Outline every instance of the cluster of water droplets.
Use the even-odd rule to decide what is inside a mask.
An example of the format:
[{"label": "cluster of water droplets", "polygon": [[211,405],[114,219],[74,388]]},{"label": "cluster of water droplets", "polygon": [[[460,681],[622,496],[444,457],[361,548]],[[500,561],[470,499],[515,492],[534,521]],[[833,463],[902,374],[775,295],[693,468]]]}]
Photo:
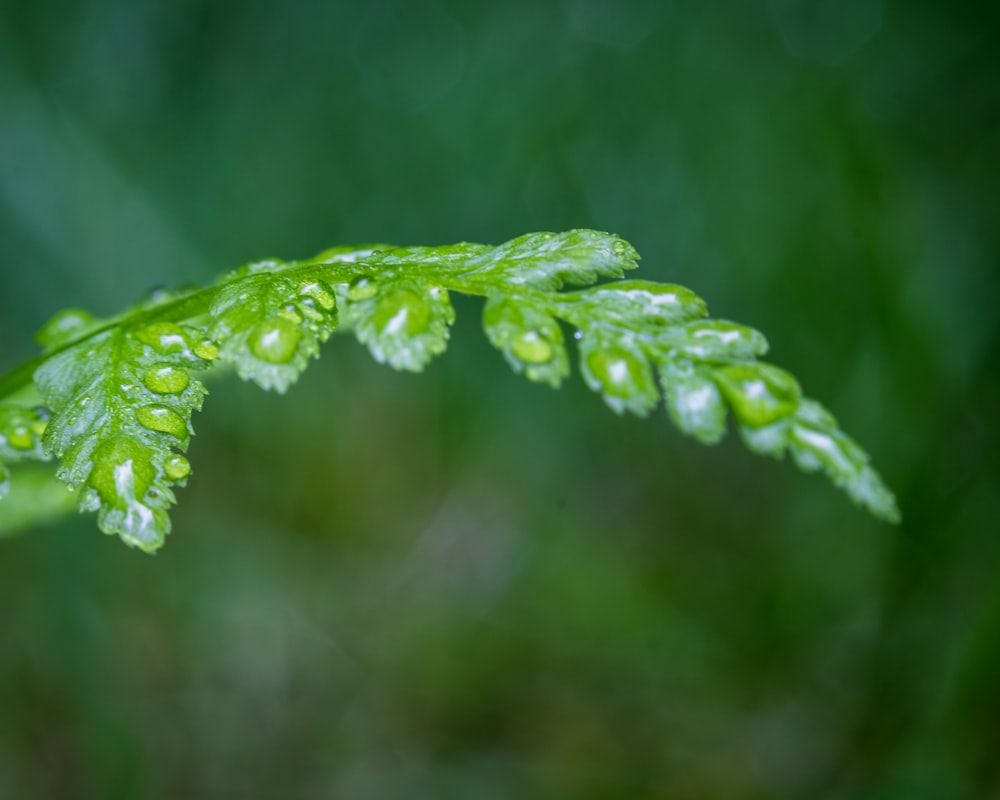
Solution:
[{"label": "cluster of water droplets", "polygon": [[49,418],[49,410],[43,406],[27,407],[9,404],[0,404],[0,499],[9,491],[10,476],[4,462],[11,463],[27,459],[46,460],[42,442],[42,437]]},{"label": "cluster of water droplets", "polygon": [[233,363],[242,378],[253,380],[264,388],[284,392],[297,378],[309,359],[318,354],[319,344],[327,339],[337,327],[337,301],[333,288],[312,273],[293,276],[259,275],[275,271],[272,261],[245,268],[221,287],[211,309],[210,336],[220,343],[219,354],[223,360]]},{"label": "cluster of water droplets", "polygon": [[897,514],[891,495],[868,464],[866,453],[838,429],[834,418],[818,404],[805,398],[793,376],[778,367],[756,360],[767,351],[767,339],[754,329],[726,321],[704,319],[707,309],[701,298],[683,287],[636,281],[620,281],[576,292],[557,294],[489,297],[483,319],[488,337],[514,367],[532,379],[557,385],[569,371],[558,317],[576,326],[581,375],[614,412],[647,415],[664,396],[668,413],[681,430],[707,444],[718,442],[725,434],[727,415],[731,413],[747,446],[756,453],[779,457],[788,452],[802,469],[824,471],[861,504],[883,518],[894,519]]},{"label": "cluster of water droplets", "polygon": [[42,437],[50,416],[49,410],[44,406],[28,407],[3,403],[0,407],[0,458],[12,461],[24,459],[44,459],[45,455],[43,450]]},{"label": "cluster of water droplets", "polygon": [[[185,480],[192,470],[184,454],[192,434],[190,417],[201,405],[206,389],[191,373],[208,367],[219,355],[217,346],[198,328],[167,321],[151,321],[105,327],[78,312],[72,325],[64,314],[48,324],[39,338],[58,350],[37,370],[35,379],[45,401],[55,411],[44,433],[45,450],[61,459],[57,475],[80,492],[80,509],[98,511],[98,522],[103,531],[120,535],[125,541],[148,550],[156,549],[169,529],[168,507],[176,500],[170,487]],[[152,299],[141,307],[152,307]]]},{"label": "cluster of water droplets", "polygon": [[[123,372],[121,390],[134,412],[136,422],[146,431],[162,435],[161,443],[186,449],[192,432],[190,418],[193,411],[200,409],[206,391],[200,381],[191,379],[191,371],[205,369],[219,356],[218,349],[214,342],[196,330],[176,323],[163,321],[150,323],[126,332],[128,357]],[[180,470],[175,466],[171,471],[176,475]]]}]

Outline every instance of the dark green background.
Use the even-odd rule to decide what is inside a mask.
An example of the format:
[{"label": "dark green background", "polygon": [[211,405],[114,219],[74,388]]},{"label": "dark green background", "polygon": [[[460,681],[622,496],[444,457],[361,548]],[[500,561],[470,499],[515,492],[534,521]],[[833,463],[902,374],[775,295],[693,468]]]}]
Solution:
[{"label": "dark green background", "polygon": [[772,341],[772,360],[792,370],[869,450],[902,502],[902,527],[877,525],[822,480],[747,454],[736,440],[706,449],[676,434],[661,411],[648,420],[615,418],[576,378],[557,393],[513,376],[479,331],[480,303],[460,300],[452,348],[421,377],[380,368],[351,339],[335,339],[285,398],[230,380],[213,383],[191,452],[196,474],[181,495],[167,547],[153,559],[98,534],[93,517],[73,518],[0,543],[0,798],[462,798],[837,798],[921,800],[1000,797],[1000,494],[998,479],[997,196],[1000,84],[994,3],[846,0],[279,3],[275,0],[207,4],[184,0],[4,0],[0,5],[0,373],[35,354],[32,334],[55,310],[72,305],[112,314],[155,286],[204,281],[251,258],[307,256],[334,244],[374,240],[413,244],[503,240],[528,231],[587,226],[621,233],[644,254],[642,277],[686,283],[708,299],[713,314],[761,327]]}]

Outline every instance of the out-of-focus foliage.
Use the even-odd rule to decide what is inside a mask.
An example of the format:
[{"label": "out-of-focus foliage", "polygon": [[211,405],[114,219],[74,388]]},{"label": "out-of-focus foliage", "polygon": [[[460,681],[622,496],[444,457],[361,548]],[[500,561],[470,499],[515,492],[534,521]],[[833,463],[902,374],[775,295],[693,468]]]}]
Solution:
[{"label": "out-of-focus foliage", "polygon": [[[32,336],[54,308],[81,307],[111,315],[154,286],[210,282],[217,267],[269,254],[308,254],[337,241],[500,241],[523,231],[586,227],[623,232],[644,256],[644,277],[698,287],[717,313],[767,330],[774,353],[872,452],[899,495],[905,521],[898,530],[871,523],[821,484],[724,444],[711,450],[639,419],[611,417],[577,381],[555,394],[501,374],[488,342],[461,334],[421,378],[373,368],[360,348],[332,351],[282,399],[216,381],[191,450],[199,466],[173,522],[186,535],[154,560],[93,537],[85,518],[2,541],[0,557],[0,797],[652,797],[987,797],[998,792],[1000,617],[997,337],[996,110],[1000,97],[993,5],[982,3],[755,0],[740,3],[622,2],[299,4],[10,0],[0,11],[0,373],[32,356]],[[457,301],[457,327],[475,318]]]}]

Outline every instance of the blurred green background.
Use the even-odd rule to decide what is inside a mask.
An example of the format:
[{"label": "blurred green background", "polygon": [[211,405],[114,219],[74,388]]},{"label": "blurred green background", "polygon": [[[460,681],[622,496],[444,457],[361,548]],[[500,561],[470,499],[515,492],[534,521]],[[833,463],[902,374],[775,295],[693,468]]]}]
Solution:
[{"label": "blurred green background", "polygon": [[900,498],[905,520],[898,529],[876,524],[820,479],[748,454],[735,439],[707,449],[675,433],[661,410],[651,420],[617,419],[576,379],[557,393],[514,376],[480,333],[480,303],[460,300],[451,350],[420,377],[379,368],[353,340],[335,338],[286,398],[231,380],[214,382],[191,451],[195,475],[180,497],[168,546],[153,559],[98,534],[93,516],[70,518],[0,542],[0,798],[27,798],[664,798],[1000,798],[1000,547],[997,210],[1000,73],[995,4],[936,0],[568,0],[197,3],[192,0],[4,0],[0,5],[0,373],[35,354],[33,332],[66,305],[112,314],[155,286],[204,281],[251,258],[306,256],[340,242],[499,242],[528,231],[589,227],[621,233],[644,254],[642,277],[686,283],[708,299],[712,314],[757,326],[770,336],[773,360],[793,371],[867,448]]}]

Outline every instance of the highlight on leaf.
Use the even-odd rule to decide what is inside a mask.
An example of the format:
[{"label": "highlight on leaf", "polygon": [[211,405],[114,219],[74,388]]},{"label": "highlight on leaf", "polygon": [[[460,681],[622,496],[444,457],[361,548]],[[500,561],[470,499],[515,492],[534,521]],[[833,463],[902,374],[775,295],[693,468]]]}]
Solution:
[{"label": "highlight on leaf", "polygon": [[[352,332],[379,362],[401,370],[419,372],[446,349],[455,314],[450,292],[484,297],[483,325],[487,338],[517,373],[556,388],[571,374],[564,327],[576,341],[580,375],[614,412],[647,416],[663,398],[669,419],[683,432],[708,445],[722,440],[730,413],[742,440],[752,452],[779,458],[787,453],[802,470],[822,472],[856,502],[881,519],[898,521],[896,502],[860,448],[821,405],[804,397],[793,375],[760,359],[768,349],[762,333],[730,321],[708,319],[705,302],[686,287],[622,278],[639,260],[634,248],[618,236],[591,230],[527,234],[497,246],[463,243],[439,247],[350,246],[334,248],[304,262],[271,260],[256,262],[226,274],[211,287],[171,293],[159,290],[120,316],[102,320],[76,308],[57,313],[38,335],[43,354],[0,379],[0,498],[20,460],[58,458],[57,476],[78,493],[80,510],[97,512],[100,529],[150,553],[159,548],[170,529],[169,509],[192,469],[184,454],[192,435],[191,414],[200,409],[207,390],[195,376],[222,362],[232,364],[240,377],[283,394],[336,330]],[[52,493],[34,478],[40,498]]]}]

